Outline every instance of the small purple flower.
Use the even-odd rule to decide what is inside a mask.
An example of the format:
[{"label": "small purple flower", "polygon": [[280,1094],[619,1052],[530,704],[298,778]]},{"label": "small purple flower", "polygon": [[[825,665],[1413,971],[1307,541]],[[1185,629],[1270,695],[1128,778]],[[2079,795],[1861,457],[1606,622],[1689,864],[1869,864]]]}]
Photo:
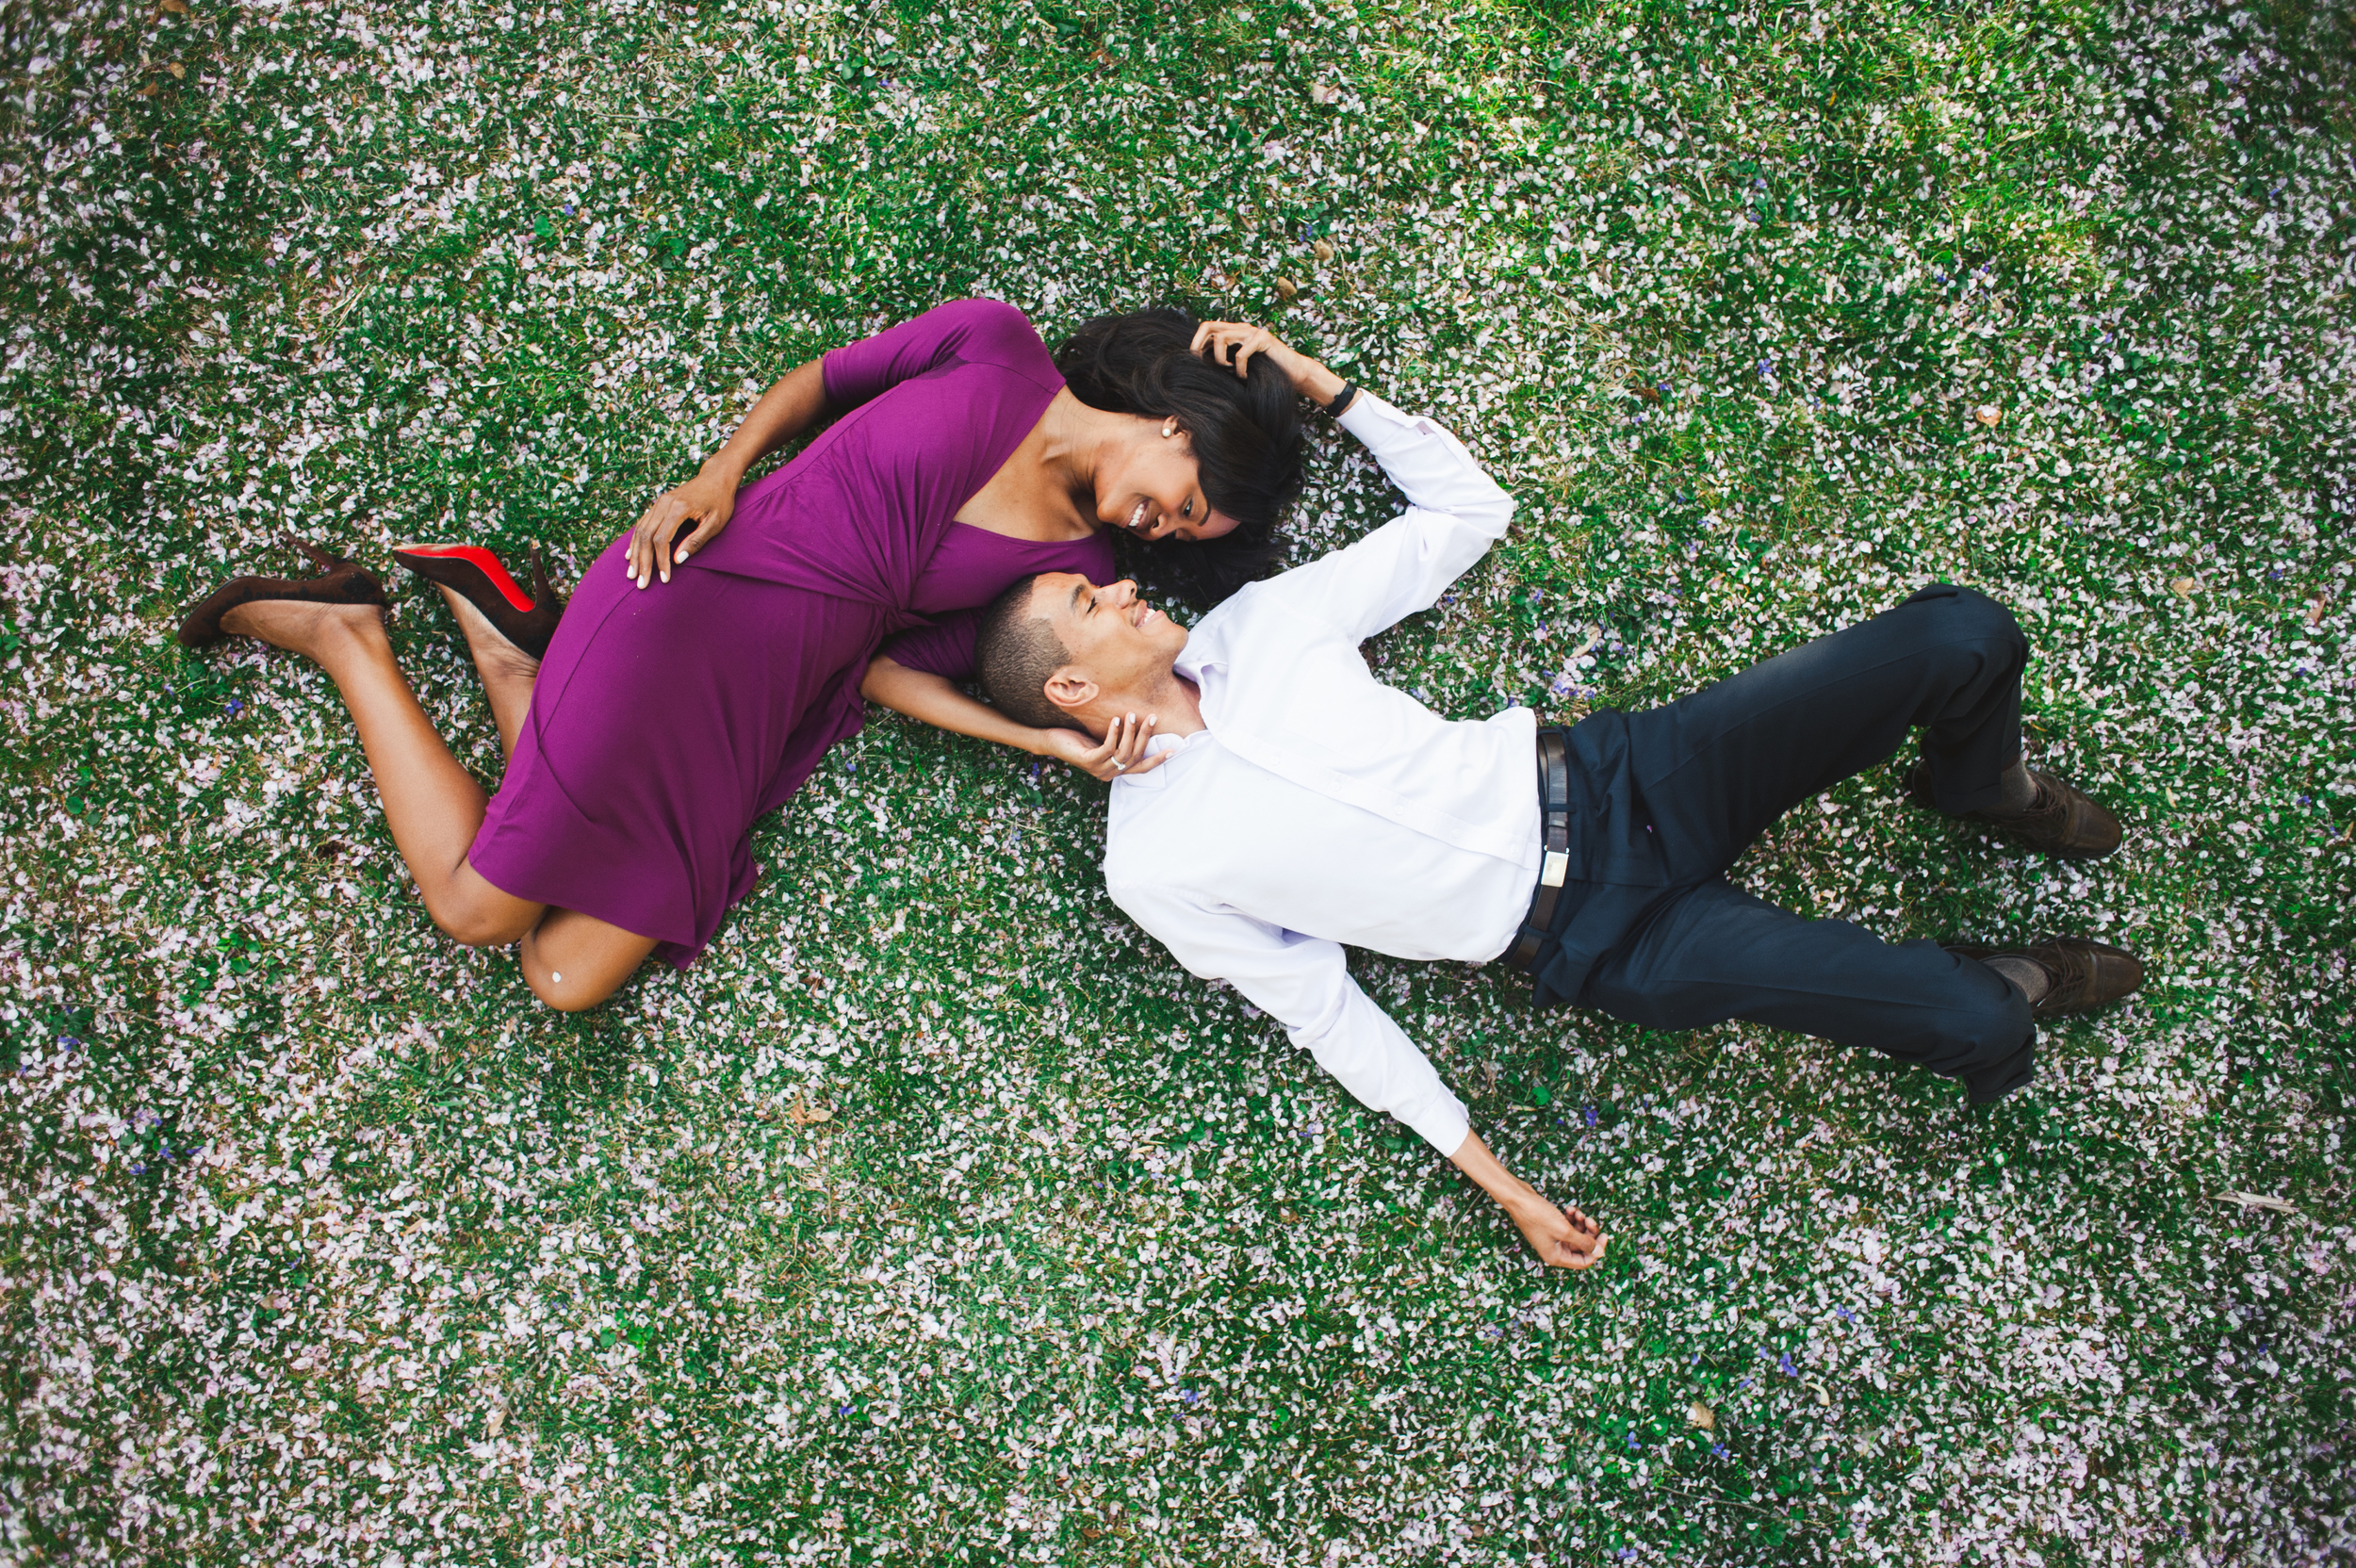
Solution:
[{"label": "small purple flower", "polygon": [[1641,1443],[1636,1430],[1632,1428],[1627,1432],[1627,1446],[1631,1451],[1641,1449]]},{"label": "small purple flower", "polygon": [[1776,374],[1775,364],[1771,359],[1761,359],[1759,363],[1759,373],[1764,378],[1773,380]]},{"label": "small purple flower", "polygon": [[1729,1456],[1730,1451],[1723,1443],[1713,1443],[1710,1451],[1712,1458],[1725,1458]]},{"label": "small purple flower", "polygon": [[241,713],[245,705],[240,698],[231,697],[226,705],[226,710],[229,716],[235,717]]},{"label": "small purple flower", "polygon": [[1748,1378],[1742,1378],[1737,1384],[1739,1390],[1747,1389],[1751,1386],[1753,1380]]},{"label": "small purple flower", "polygon": [[143,1162],[134,1162],[129,1168],[135,1174],[143,1174],[147,1168]]},{"label": "small purple flower", "polygon": [[1593,1104],[1585,1107],[1583,1113],[1585,1125],[1592,1128],[1599,1124],[1599,1117],[1596,1109]]},{"label": "small purple flower", "polygon": [[1778,1362],[1778,1369],[1786,1375],[1796,1378],[1798,1374],[1790,1355],[1787,1351],[1780,1358]]},{"label": "small purple flower", "polygon": [[1836,1315],[1844,1322],[1855,1321],[1855,1315],[1849,1308],[1844,1305],[1836,1308]]},{"label": "small purple flower", "polygon": [[853,1404],[849,1401],[844,1401],[838,1407],[838,1415],[846,1415],[852,1412]]},{"label": "small purple flower", "polygon": [[562,211],[564,216],[569,217],[575,215],[576,209],[572,203],[568,202],[563,204]]},{"label": "small purple flower", "polygon": [[1192,1405],[1200,1402],[1201,1396],[1200,1393],[1194,1389],[1188,1388],[1181,1391],[1181,1396],[1186,1403]]}]

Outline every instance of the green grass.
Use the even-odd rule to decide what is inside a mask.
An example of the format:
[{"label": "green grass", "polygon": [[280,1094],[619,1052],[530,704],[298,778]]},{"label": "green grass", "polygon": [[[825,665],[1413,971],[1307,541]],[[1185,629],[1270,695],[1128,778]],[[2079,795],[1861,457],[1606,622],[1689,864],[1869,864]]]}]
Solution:
[{"label": "green grass", "polygon": [[[2355,1241],[2349,1198],[2351,755],[2351,24],[2341,8],[1841,4],[765,6],[20,8],[0,18],[0,476],[8,507],[0,555],[0,1554],[16,1562],[2305,1563],[2356,1544]],[[1097,311],[1166,300],[1259,319],[1467,439],[1524,501],[1513,533],[1443,608],[1378,642],[1377,667],[1448,713],[1656,702],[1949,578],[2004,597],[2032,634],[2031,746],[2131,820],[2123,855],[2064,868],[1908,809],[1878,771],[1791,815],[1738,871],[1760,893],[1897,938],[2082,932],[2134,943],[2154,973],[2133,1004],[2048,1033],[2036,1090],[1977,1111],[1948,1083],[1749,1025],[1661,1037],[1584,1014],[1532,1015],[1509,973],[1359,960],[1509,1162],[1616,1233],[1606,1267],[1544,1277],[1497,1215],[1402,1128],[1368,1118],[1250,1008],[1188,978],[1103,898],[1098,785],[884,717],[754,836],[768,874],[693,972],[647,974],[594,1015],[539,1010],[507,955],[456,949],[426,921],[384,830],[349,721],[316,670],[247,646],[191,656],[170,637],[179,608],[292,526],[377,561],[402,536],[537,543],[575,571],[786,367],[963,293],[1014,301],[1052,334]],[[412,582],[396,589],[395,639],[429,709],[487,781],[496,738],[446,612]],[[1390,515],[1379,473],[1328,434],[1290,532],[1304,558]]]}]

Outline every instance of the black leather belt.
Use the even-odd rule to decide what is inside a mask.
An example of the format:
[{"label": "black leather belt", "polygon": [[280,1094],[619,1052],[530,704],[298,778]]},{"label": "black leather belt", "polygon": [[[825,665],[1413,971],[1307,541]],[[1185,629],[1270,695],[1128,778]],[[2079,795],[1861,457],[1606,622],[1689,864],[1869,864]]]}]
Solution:
[{"label": "black leather belt", "polygon": [[1543,811],[1543,858],[1541,872],[1525,922],[1505,955],[1505,962],[1527,972],[1549,937],[1567,874],[1568,858],[1569,785],[1565,738],[1561,728],[1546,727],[1538,731],[1536,750],[1538,793]]}]

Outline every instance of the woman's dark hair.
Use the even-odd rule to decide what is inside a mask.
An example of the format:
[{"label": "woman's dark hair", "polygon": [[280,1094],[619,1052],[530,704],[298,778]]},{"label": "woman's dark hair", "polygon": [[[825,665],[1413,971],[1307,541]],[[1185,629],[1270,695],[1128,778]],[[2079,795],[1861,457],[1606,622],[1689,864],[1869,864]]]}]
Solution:
[{"label": "woman's dark hair", "polygon": [[1057,368],[1075,398],[1093,408],[1159,419],[1174,416],[1188,433],[1205,498],[1214,509],[1238,520],[1235,529],[1219,538],[1200,541],[1117,541],[1139,579],[1206,609],[1263,575],[1280,553],[1274,536],[1277,517],[1301,485],[1301,430],[1293,384],[1264,355],[1252,358],[1246,378],[1189,350],[1199,321],[1182,309],[1164,307],[1094,318],[1079,328],[1054,351]]}]

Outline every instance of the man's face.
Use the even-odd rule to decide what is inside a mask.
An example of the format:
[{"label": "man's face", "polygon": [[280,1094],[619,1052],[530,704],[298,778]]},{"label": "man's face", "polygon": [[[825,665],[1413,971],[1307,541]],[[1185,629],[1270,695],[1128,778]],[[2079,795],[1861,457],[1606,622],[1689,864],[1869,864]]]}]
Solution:
[{"label": "man's face", "polygon": [[[1047,619],[1072,659],[1064,673],[1100,693],[1119,694],[1151,688],[1166,676],[1187,640],[1187,629],[1140,599],[1135,581],[1125,580],[1099,587],[1078,573],[1043,574],[1032,587],[1031,612]],[[1068,706],[1085,706],[1086,696],[1073,700],[1077,688],[1069,680],[1061,687],[1051,681],[1050,695]]]}]

